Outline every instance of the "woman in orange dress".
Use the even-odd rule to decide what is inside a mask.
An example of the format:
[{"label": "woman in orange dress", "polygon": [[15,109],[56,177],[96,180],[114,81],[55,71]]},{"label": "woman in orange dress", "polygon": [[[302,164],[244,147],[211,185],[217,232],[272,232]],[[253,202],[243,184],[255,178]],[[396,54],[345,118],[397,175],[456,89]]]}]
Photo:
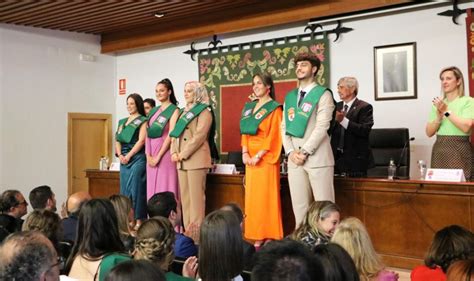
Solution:
[{"label": "woman in orange dress", "polygon": [[280,129],[282,117],[282,107],[275,100],[274,85],[271,76],[267,74],[257,74],[253,76],[252,84],[255,100],[245,104],[242,114],[240,123],[242,152],[243,162],[246,166],[245,181],[246,185],[245,192],[245,238],[255,240],[255,248],[260,247],[266,239],[281,239],[283,235],[281,216],[280,191],[280,177],[279,162],[282,144]]}]

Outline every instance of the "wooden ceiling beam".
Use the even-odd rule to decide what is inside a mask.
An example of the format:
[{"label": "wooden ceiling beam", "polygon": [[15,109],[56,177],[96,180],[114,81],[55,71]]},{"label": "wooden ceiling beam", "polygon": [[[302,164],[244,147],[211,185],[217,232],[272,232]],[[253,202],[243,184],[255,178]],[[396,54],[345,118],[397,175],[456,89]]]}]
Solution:
[{"label": "wooden ceiling beam", "polygon": [[[362,0],[358,1],[348,0],[342,0],[338,1],[327,1],[321,2],[307,1],[302,4],[295,4],[301,2],[295,2],[292,7],[281,8],[278,10],[261,9],[262,13],[238,18],[229,18],[218,22],[214,22],[206,18],[205,23],[198,23],[192,24],[184,21],[179,25],[165,25],[142,27],[132,30],[108,33],[103,34],[101,44],[103,53],[118,52],[128,50],[154,46],[167,43],[180,42],[192,39],[194,40],[205,37],[209,37],[215,34],[221,34],[271,26],[295,22],[308,20],[312,18],[317,18],[349,13],[362,10],[366,10],[413,2],[408,0]],[[258,5],[254,5],[253,9],[259,9]]]},{"label": "wooden ceiling beam", "polygon": [[[125,17],[117,16],[108,20],[107,23],[103,23],[99,25],[95,24],[95,22],[88,22],[82,25],[74,26],[70,27],[81,32],[88,30],[92,33],[98,33],[113,32],[114,30],[131,29],[134,25],[138,26],[149,25],[159,25],[163,23],[171,23],[176,21],[175,18],[186,17],[190,17],[197,16],[194,14],[190,14],[188,10],[194,7],[189,7],[189,4],[185,4],[187,9],[178,9],[174,12],[172,11],[168,12],[171,19],[167,21],[166,20],[155,18],[150,12],[150,17],[146,18],[141,18],[132,19],[137,16],[133,14],[129,14]],[[214,12],[223,8],[227,8],[228,5],[224,7],[222,4],[218,6],[214,5],[203,7],[199,7],[200,13],[209,13]],[[232,7],[229,7],[229,9],[239,8],[241,7],[235,7],[235,3]],[[196,4],[199,5],[198,1]]]}]

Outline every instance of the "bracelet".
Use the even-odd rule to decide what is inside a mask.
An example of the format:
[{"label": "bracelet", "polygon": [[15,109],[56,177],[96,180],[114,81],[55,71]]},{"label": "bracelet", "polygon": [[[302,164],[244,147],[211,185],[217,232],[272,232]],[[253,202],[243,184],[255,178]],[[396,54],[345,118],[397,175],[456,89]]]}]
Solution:
[{"label": "bracelet", "polygon": [[242,152],[242,154],[249,154],[248,151],[244,151],[246,152]]}]

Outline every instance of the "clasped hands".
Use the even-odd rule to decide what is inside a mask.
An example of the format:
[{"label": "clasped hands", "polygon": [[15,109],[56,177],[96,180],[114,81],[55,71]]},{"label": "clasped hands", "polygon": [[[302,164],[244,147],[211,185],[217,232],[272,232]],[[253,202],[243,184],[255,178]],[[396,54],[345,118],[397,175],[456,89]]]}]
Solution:
[{"label": "clasped hands", "polygon": [[294,163],[299,166],[304,165],[305,162],[307,158],[307,154],[306,156],[301,150],[297,150],[290,152],[289,157],[289,159]]},{"label": "clasped hands", "polygon": [[256,156],[252,157],[251,158],[248,152],[244,153],[243,153],[242,157],[243,163],[244,165],[255,166],[258,164],[261,159],[261,158]]},{"label": "clasped hands", "polygon": [[120,163],[124,165],[128,164],[128,163],[130,160],[129,154],[128,154],[125,156],[124,157],[121,153],[119,156]]},{"label": "clasped hands", "polygon": [[179,162],[183,160],[183,158],[180,154],[175,152],[175,153],[172,154],[171,157],[172,162]]},{"label": "clasped hands", "polygon": [[433,105],[437,108],[437,114],[439,118],[442,118],[444,113],[447,111],[447,105],[443,100],[438,97],[435,97],[432,101]]},{"label": "clasped hands", "polygon": [[152,167],[158,166],[156,165],[160,162],[161,158],[157,155],[156,157],[154,157],[150,155],[146,155],[147,159],[147,164]]}]

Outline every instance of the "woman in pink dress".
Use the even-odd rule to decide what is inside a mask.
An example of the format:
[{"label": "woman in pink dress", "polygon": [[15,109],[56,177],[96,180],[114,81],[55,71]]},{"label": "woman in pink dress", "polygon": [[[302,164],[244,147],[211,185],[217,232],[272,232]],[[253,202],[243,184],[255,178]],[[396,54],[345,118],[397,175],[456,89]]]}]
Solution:
[{"label": "woman in pink dress", "polygon": [[171,141],[169,135],[169,131],[173,129],[178,117],[179,111],[171,80],[165,78],[158,83],[155,89],[156,97],[160,105],[152,109],[148,116],[147,131],[147,135],[145,147],[147,162],[146,170],[147,174],[147,200],[156,193],[166,191],[174,192],[177,200],[179,200],[179,194],[176,163],[171,162],[170,147]]}]

